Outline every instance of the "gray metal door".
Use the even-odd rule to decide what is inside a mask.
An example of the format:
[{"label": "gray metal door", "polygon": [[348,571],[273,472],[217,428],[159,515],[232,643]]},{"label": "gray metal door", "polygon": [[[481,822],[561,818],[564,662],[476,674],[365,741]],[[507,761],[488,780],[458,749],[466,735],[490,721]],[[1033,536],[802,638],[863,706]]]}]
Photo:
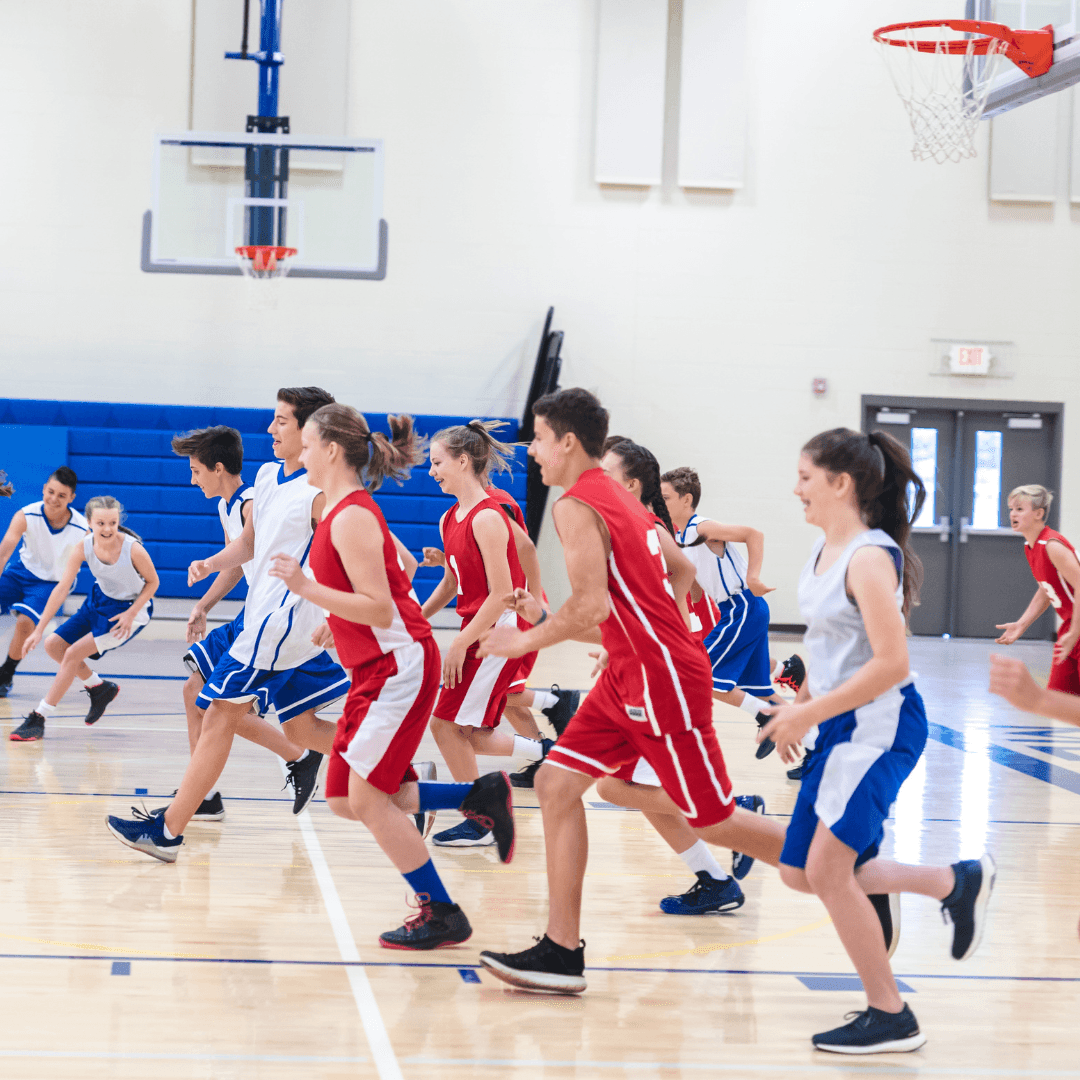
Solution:
[{"label": "gray metal door", "polygon": [[[864,397],[863,430],[885,429],[910,448],[915,466],[927,486],[927,500],[913,531],[912,545],[925,567],[920,605],[911,612],[910,623],[914,635],[997,637],[996,624],[1018,619],[1036,589],[1024,556],[1023,542],[1008,526],[1007,493],[1020,483],[1041,483],[1055,491],[1060,473],[1060,405],[1043,403],[990,402]],[[1055,623],[1049,611],[1024,636],[1029,639],[1053,639]],[[1056,526],[1057,504],[1051,510],[1050,525]]]}]

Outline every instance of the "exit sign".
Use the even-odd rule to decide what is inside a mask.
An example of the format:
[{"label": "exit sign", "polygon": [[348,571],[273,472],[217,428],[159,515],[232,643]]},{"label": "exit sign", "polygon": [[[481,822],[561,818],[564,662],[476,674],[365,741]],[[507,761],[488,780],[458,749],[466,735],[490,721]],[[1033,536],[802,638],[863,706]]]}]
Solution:
[{"label": "exit sign", "polygon": [[952,374],[985,376],[989,374],[992,355],[986,345],[973,345],[953,344],[949,350],[949,370]]}]

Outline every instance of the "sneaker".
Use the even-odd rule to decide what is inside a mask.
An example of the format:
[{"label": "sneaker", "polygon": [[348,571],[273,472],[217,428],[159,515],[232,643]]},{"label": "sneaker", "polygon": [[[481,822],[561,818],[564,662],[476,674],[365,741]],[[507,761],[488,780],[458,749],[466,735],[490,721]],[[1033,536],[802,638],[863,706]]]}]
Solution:
[{"label": "sneaker", "polygon": [[801,688],[806,676],[806,668],[802,659],[798,654],[794,654],[782,662],[781,672],[773,681],[778,685],[792,690],[797,693]]},{"label": "sneaker", "polygon": [[551,693],[555,694],[558,700],[555,704],[541,711],[551,723],[558,736],[560,736],[579,707],[581,698],[581,691],[575,690],[561,690],[557,684],[553,684],[550,689]]},{"label": "sneaker", "polygon": [[900,937],[901,917],[900,894],[870,894],[868,897],[881,924],[888,957],[892,957],[897,947]]},{"label": "sneaker", "polygon": [[467,941],[472,935],[472,928],[465,914],[457,904],[431,901],[427,894],[420,894],[416,897],[419,909],[417,914],[405,920],[404,926],[380,935],[379,942],[382,947],[388,948],[421,951],[457,945]]},{"label": "sneaker", "polygon": [[[426,839],[430,833],[436,817],[436,810],[420,811],[413,815],[416,826],[422,837]],[[417,775],[418,780],[424,782],[433,782],[437,780],[437,770],[434,762],[426,761],[413,763],[413,768]]]},{"label": "sneaker", "polygon": [[536,939],[537,945],[518,953],[510,954],[482,951],[479,956],[480,963],[490,972],[507,983],[524,989],[553,991],[567,993],[582,993],[587,985],[584,975],[584,940],[575,951],[561,947],[545,936]]},{"label": "sneaker", "polygon": [[660,909],[666,913],[676,915],[700,915],[737,909],[745,903],[745,897],[737,882],[731,878],[720,880],[713,878],[707,871],[700,871],[696,873],[697,881],[688,891],[682,894],[663,898],[660,902]]},{"label": "sneaker", "polygon": [[[775,742],[770,738],[765,738],[757,747],[755,754],[756,759],[761,760],[771,754],[775,748]],[[767,725],[772,719],[772,715],[762,712],[757,712],[755,719],[760,729]]]},{"label": "sneaker", "polygon": [[786,775],[788,779],[798,781],[802,780],[811,761],[813,755],[815,751],[811,749],[805,751],[802,760],[796,766],[791,769],[787,770]]},{"label": "sneaker", "polygon": [[[732,856],[732,874],[735,879],[741,881],[746,877],[755,861],[753,857],[733,851]],[[765,814],[765,801],[760,795],[750,795],[748,796],[736,796],[735,801],[737,806],[755,813]]]},{"label": "sneaker", "polygon": [[6,698],[11,690],[13,683],[12,677],[8,676],[6,677],[0,676],[0,698]]},{"label": "sneaker", "polygon": [[11,732],[8,738],[12,741],[38,741],[43,739],[45,727],[45,717],[33,710],[24,720],[22,724]]},{"label": "sneaker", "polygon": [[513,856],[515,844],[515,826],[513,812],[512,791],[507,774],[503,772],[491,772],[482,776],[473,783],[472,788],[460,806],[460,811],[483,830],[491,830],[498,848],[500,862],[509,863]]},{"label": "sneaker", "polygon": [[852,1018],[850,1023],[827,1032],[816,1034],[811,1038],[815,1049],[832,1052],[850,1054],[864,1054],[914,1051],[925,1044],[926,1036],[921,1033],[916,1019],[907,1003],[899,1014],[888,1013],[869,1006],[865,1011],[845,1014],[845,1019]]},{"label": "sneaker", "polygon": [[133,819],[125,819],[115,816],[108,816],[106,820],[109,831],[124,844],[162,861],[170,863],[175,862],[179,848],[183,843],[183,835],[168,840],[164,834],[164,814],[152,815],[132,806]]},{"label": "sneaker", "polygon": [[543,756],[538,760],[528,763],[520,769],[509,776],[511,785],[516,788],[532,789],[534,785],[535,774],[552,748],[555,744],[554,740],[543,738],[540,741],[542,746]]},{"label": "sneaker", "polygon": [[86,725],[92,725],[100,719],[109,703],[115,699],[119,692],[120,688],[115,682],[104,680],[98,685],[91,688],[83,688],[83,692],[87,693],[90,699],[90,708],[84,720]]},{"label": "sneaker", "polygon": [[302,759],[286,763],[287,773],[284,787],[293,786],[294,793],[293,815],[298,815],[306,808],[318,789],[318,773],[324,755],[310,749]]},{"label": "sneaker", "polygon": [[954,932],[951,954],[955,960],[964,960],[973,954],[980,944],[985,927],[986,911],[996,879],[996,865],[991,855],[985,854],[980,860],[965,860],[951,865],[955,876],[954,890],[942,902],[941,909],[944,920],[953,922]]},{"label": "sneaker", "polygon": [[434,835],[432,841],[436,846],[459,847],[480,847],[491,846],[496,842],[492,830],[484,828],[472,820],[467,819],[458,825]]},{"label": "sneaker", "polygon": [[[211,796],[203,801],[193,815],[191,820],[202,821],[222,821],[225,816],[225,810],[220,792],[215,790]],[[151,815],[156,817],[165,813],[170,803],[151,810]],[[175,789],[171,796],[176,797],[177,792]]]}]

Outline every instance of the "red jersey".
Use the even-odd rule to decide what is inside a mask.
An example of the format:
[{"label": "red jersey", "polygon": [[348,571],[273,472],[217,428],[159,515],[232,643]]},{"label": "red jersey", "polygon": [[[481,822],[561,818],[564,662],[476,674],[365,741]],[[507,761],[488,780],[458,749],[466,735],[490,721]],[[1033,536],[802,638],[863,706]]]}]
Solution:
[{"label": "red jersey", "polygon": [[613,681],[615,691],[633,719],[647,719],[656,737],[711,724],[711,669],[705,652],[686,627],[675,600],[651,513],[630,493],[598,468],[587,470],[563,496],[585,503],[600,515],[609,533],[611,548],[608,564],[609,617],[601,624],[602,643],[610,658],[604,675]]},{"label": "red jersey", "polygon": [[702,590],[702,596],[696,604],[691,600],[691,595],[687,593],[687,604],[691,619],[691,631],[696,640],[703,642],[720,620],[721,614],[716,602],[706,591]]},{"label": "red jersey", "polygon": [[345,592],[354,591],[339,555],[332,542],[331,529],[334,518],[348,506],[357,505],[374,514],[383,535],[382,554],[394,608],[393,622],[388,629],[353,622],[333,614],[327,615],[342,666],[353,670],[394,650],[432,636],[431,626],[421,613],[421,608],[399,557],[392,537],[381,512],[368,492],[361,489],[343,498],[317,526],[311,545],[310,564],[317,580],[322,585]]},{"label": "red jersey", "polygon": [[486,494],[506,508],[517,523],[523,530],[527,531],[524,515],[519,504],[509,493],[490,485],[486,490]]},{"label": "red jersey", "polygon": [[520,564],[512,532],[497,501],[489,496],[481,501],[459,522],[456,517],[459,504],[455,504],[444,516],[442,523],[443,540],[446,560],[457,581],[457,612],[465,623],[472,619],[491,593],[482,556],[473,531],[473,520],[484,509],[494,509],[506,526],[506,553],[513,588],[526,588],[525,576]]},{"label": "red jersey", "polygon": [[1076,552],[1072,545],[1063,535],[1045,526],[1032,546],[1024,545],[1025,554],[1034,577],[1047,596],[1051,604],[1062,621],[1063,628],[1069,626],[1072,619],[1074,598],[1071,588],[1061,576],[1048,555],[1046,547],[1048,541],[1056,541],[1060,543],[1076,557]]}]

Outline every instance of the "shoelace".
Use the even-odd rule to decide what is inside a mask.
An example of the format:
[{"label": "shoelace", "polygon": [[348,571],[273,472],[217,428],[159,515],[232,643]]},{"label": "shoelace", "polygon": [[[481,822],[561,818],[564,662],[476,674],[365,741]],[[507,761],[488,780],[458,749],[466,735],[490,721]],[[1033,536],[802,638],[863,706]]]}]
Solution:
[{"label": "shoelace", "polygon": [[433,918],[433,913],[429,894],[416,894],[415,898],[416,904],[408,900],[408,906],[418,908],[417,914],[406,918],[404,924],[405,929],[411,932],[417,930]]},{"label": "shoelace", "polygon": [[139,821],[151,821],[155,819],[155,815],[147,811],[144,804],[142,808],[134,806],[131,807],[133,818]]},{"label": "shoelace", "polygon": [[473,821],[480,826],[486,831],[491,831],[494,825],[494,821],[491,817],[479,813],[475,811],[463,810],[462,812],[465,817]]}]

